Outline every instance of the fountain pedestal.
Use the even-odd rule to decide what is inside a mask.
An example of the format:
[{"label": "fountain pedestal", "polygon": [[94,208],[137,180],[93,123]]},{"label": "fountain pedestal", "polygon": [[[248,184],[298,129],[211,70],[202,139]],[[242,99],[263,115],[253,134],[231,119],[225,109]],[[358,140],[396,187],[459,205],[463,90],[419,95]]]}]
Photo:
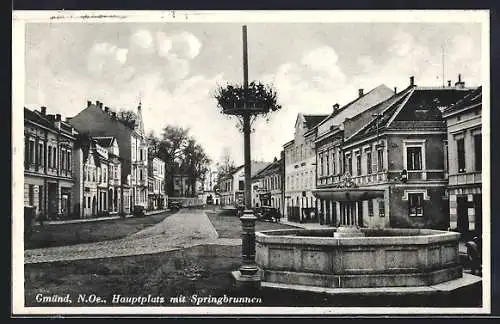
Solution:
[{"label": "fountain pedestal", "polygon": [[364,237],[365,235],[358,227],[354,226],[341,226],[337,228],[338,229],[334,232],[334,236],[335,238],[346,237]]}]

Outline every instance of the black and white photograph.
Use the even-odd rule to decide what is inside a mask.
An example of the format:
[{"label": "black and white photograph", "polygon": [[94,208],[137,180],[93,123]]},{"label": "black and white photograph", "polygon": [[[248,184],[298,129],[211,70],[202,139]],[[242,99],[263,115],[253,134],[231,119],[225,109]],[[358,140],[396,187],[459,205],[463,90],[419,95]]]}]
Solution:
[{"label": "black and white photograph", "polygon": [[489,10],[270,11],[13,11],[12,26],[12,148],[13,179],[12,228],[12,313],[17,315],[88,314],[138,315],[371,314],[489,314],[491,306],[490,223],[490,24]]}]

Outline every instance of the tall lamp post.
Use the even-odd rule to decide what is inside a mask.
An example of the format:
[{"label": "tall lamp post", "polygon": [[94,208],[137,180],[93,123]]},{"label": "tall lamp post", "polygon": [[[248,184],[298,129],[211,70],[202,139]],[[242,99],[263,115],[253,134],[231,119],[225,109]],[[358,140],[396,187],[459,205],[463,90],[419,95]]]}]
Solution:
[{"label": "tall lamp post", "polygon": [[276,92],[260,83],[253,82],[249,84],[248,75],[247,26],[242,26],[243,50],[243,86],[233,86],[229,85],[224,88],[219,88],[219,92],[215,95],[218,102],[218,106],[222,108],[222,113],[229,115],[234,115],[241,118],[244,138],[244,172],[245,176],[244,197],[244,211],[240,219],[242,223],[242,264],[237,271],[233,271],[232,274],[238,286],[243,287],[260,287],[260,272],[258,267],[255,262],[255,224],[256,218],[252,211],[251,198],[251,152],[250,145],[251,123],[256,116],[278,110],[282,107],[276,103]]}]

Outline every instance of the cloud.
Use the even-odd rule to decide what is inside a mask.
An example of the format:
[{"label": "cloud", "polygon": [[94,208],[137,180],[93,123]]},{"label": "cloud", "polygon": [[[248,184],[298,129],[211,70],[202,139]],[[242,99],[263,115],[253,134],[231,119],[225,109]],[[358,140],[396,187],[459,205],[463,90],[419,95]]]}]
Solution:
[{"label": "cloud", "polygon": [[109,70],[114,70],[122,66],[127,61],[128,49],[123,48],[119,48],[112,44],[105,42],[100,42],[94,44],[89,51],[87,59],[87,67],[88,71],[92,74],[100,74]]},{"label": "cloud", "polygon": [[153,36],[152,36],[150,31],[144,29],[140,29],[133,33],[130,40],[131,46],[133,49],[142,51],[147,52],[152,48],[153,42]]},{"label": "cloud", "polygon": [[198,38],[192,34],[188,32],[180,32],[172,35],[171,37],[172,45],[171,54],[176,56],[180,58],[191,60],[198,56],[200,52],[202,44]]}]

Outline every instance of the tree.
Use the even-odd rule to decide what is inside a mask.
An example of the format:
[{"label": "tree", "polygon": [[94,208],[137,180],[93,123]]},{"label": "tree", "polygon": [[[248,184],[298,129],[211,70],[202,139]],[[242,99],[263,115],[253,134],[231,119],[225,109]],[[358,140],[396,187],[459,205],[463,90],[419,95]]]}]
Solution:
[{"label": "tree", "polygon": [[191,138],[188,142],[183,151],[183,168],[187,173],[190,185],[190,192],[193,197],[195,195],[196,185],[196,181],[204,179],[205,175],[209,170],[209,165],[211,161],[207,154],[204,151],[202,145],[197,144],[195,140]]},{"label": "tree", "polygon": [[190,194],[194,196],[196,181],[202,178],[207,171],[210,159],[204,151],[202,146],[197,143],[194,139],[189,136],[189,130],[178,126],[167,125],[163,129],[161,137],[157,137],[154,133],[149,133],[147,137],[149,155],[158,157],[165,162],[165,190],[168,195],[172,196],[174,192],[174,174],[178,173],[187,174],[190,185]]},{"label": "tree", "polygon": [[137,115],[134,111],[130,110],[120,110],[117,114],[117,119],[127,126],[128,127],[132,129],[134,129],[136,120],[137,120]]},{"label": "tree", "polygon": [[225,147],[223,150],[220,163],[217,163],[216,167],[217,173],[217,183],[219,183],[222,178],[230,174],[235,168],[235,164],[228,147]]}]

